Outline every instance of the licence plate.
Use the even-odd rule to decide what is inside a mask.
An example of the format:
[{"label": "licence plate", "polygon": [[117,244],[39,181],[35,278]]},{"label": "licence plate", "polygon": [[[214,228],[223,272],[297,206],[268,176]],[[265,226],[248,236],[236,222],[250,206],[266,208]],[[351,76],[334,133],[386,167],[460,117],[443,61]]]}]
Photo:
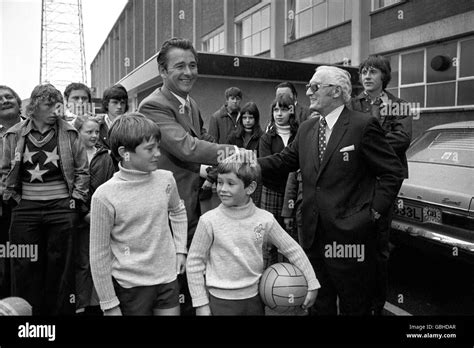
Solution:
[{"label": "licence plate", "polygon": [[440,209],[428,207],[423,207],[423,221],[426,222],[441,223],[441,218],[442,214]]},{"label": "licence plate", "polygon": [[395,207],[394,214],[409,219],[421,222],[423,221],[423,216],[424,208],[419,207],[404,203],[402,204],[396,204]]}]

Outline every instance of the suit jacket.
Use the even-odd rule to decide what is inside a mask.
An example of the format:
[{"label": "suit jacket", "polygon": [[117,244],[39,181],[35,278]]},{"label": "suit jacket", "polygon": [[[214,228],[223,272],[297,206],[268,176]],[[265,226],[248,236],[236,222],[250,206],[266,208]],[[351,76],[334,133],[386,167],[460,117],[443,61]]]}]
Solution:
[{"label": "suit jacket", "polygon": [[161,140],[160,145],[161,155],[159,159],[159,168],[173,172],[181,199],[183,199],[186,207],[188,222],[188,246],[189,246],[200,216],[200,209],[198,197],[200,182],[199,170],[201,164],[214,165],[235,151],[233,145],[222,145],[210,142],[214,139],[209,135],[203,127],[203,122],[196,102],[191,98],[192,119],[184,112],[180,102],[165,86],[157,89],[142,101],[137,110],[153,121],[157,123],[161,131]]},{"label": "suit jacket", "polygon": [[[372,218],[371,207],[383,215],[393,203],[403,178],[403,168],[398,158],[385,138],[383,131],[376,119],[361,113],[352,111],[345,107],[335,124],[321,164],[318,159],[319,154],[318,145],[319,118],[310,119],[301,125],[294,141],[279,154],[257,159],[262,167],[262,175],[272,175],[273,170],[295,171],[301,167],[303,190],[302,212],[303,224],[299,238],[302,247],[307,249],[311,247],[318,232],[318,222],[322,222],[325,230],[330,233],[330,239],[323,242],[346,244],[363,243],[375,237],[375,225]],[[378,177],[380,183],[375,185]]]},{"label": "suit jacket", "polygon": [[[407,103],[403,100],[386,91],[385,92],[391,103],[391,110],[386,106],[385,112],[381,111],[381,117],[379,121],[384,132],[387,140],[394,150],[400,159],[404,168],[404,177],[408,179],[408,167],[406,155],[406,152],[411,142],[412,136],[412,115],[401,114],[400,110],[409,111],[400,106]],[[363,93],[351,99],[351,106],[352,110],[371,114],[371,106],[365,97],[364,93]]]}]

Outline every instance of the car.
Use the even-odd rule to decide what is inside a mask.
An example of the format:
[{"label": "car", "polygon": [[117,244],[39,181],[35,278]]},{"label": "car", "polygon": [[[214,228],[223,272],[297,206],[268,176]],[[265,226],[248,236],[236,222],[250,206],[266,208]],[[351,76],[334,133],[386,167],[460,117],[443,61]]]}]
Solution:
[{"label": "car", "polygon": [[441,252],[450,257],[460,257],[464,260],[473,261],[474,257],[474,121],[466,121],[439,125],[428,129],[413,141],[407,151],[409,178],[404,180],[396,200],[393,218],[391,239],[394,244],[402,243],[423,249],[434,247],[435,252]]}]

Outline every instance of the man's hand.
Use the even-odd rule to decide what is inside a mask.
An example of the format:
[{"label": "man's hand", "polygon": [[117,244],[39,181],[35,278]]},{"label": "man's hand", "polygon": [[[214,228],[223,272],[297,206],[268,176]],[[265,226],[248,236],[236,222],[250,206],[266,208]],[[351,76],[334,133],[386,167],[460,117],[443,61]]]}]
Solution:
[{"label": "man's hand", "polygon": [[123,315],[119,306],[117,306],[110,309],[105,310],[104,312],[104,316],[121,316]]},{"label": "man's hand", "polygon": [[290,217],[291,218],[284,218],[284,223],[287,231],[291,231],[293,227],[293,225],[294,219]]},{"label": "man's hand", "polygon": [[177,274],[182,274],[185,272],[186,260],[186,255],[184,254],[178,253],[177,255],[177,259],[176,264]]},{"label": "man's hand", "polygon": [[209,304],[202,306],[196,308],[196,315],[199,316],[210,316],[212,315]]},{"label": "man's hand", "polygon": [[317,295],[317,289],[313,290],[309,290],[307,294],[304,302],[301,307],[306,311],[307,310],[314,305]]}]

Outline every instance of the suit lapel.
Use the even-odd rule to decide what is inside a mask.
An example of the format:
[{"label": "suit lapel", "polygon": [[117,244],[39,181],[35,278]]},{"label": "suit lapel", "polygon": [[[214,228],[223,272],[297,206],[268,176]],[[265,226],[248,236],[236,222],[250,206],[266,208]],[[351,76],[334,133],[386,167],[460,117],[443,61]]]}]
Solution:
[{"label": "suit lapel", "polygon": [[311,131],[311,148],[313,151],[310,151],[312,154],[314,150],[314,156],[310,156],[312,157],[313,163],[317,174],[320,166],[318,158],[319,158],[318,134],[319,130],[319,119],[318,119]]},{"label": "suit lapel", "polygon": [[349,112],[345,106],[337,121],[333,129],[328,143],[327,144],[326,149],[323,160],[319,169],[316,181],[318,179],[324,169],[337,146],[340,142],[346,131],[349,123]]},{"label": "suit lapel", "polygon": [[[189,116],[186,112],[185,108],[175,96],[165,87],[161,87],[162,92],[172,104],[173,108],[175,109],[176,117],[177,121],[184,127],[187,132],[193,133],[194,136],[199,136],[195,129]],[[193,101],[191,101],[191,110],[193,107]],[[194,114],[193,109],[191,114],[195,115]]]},{"label": "suit lapel", "polygon": [[198,137],[201,135],[200,129],[199,114],[199,110],[195,101],[191,98],[190,99],[191,110],[192,128],[193,130]]}]

